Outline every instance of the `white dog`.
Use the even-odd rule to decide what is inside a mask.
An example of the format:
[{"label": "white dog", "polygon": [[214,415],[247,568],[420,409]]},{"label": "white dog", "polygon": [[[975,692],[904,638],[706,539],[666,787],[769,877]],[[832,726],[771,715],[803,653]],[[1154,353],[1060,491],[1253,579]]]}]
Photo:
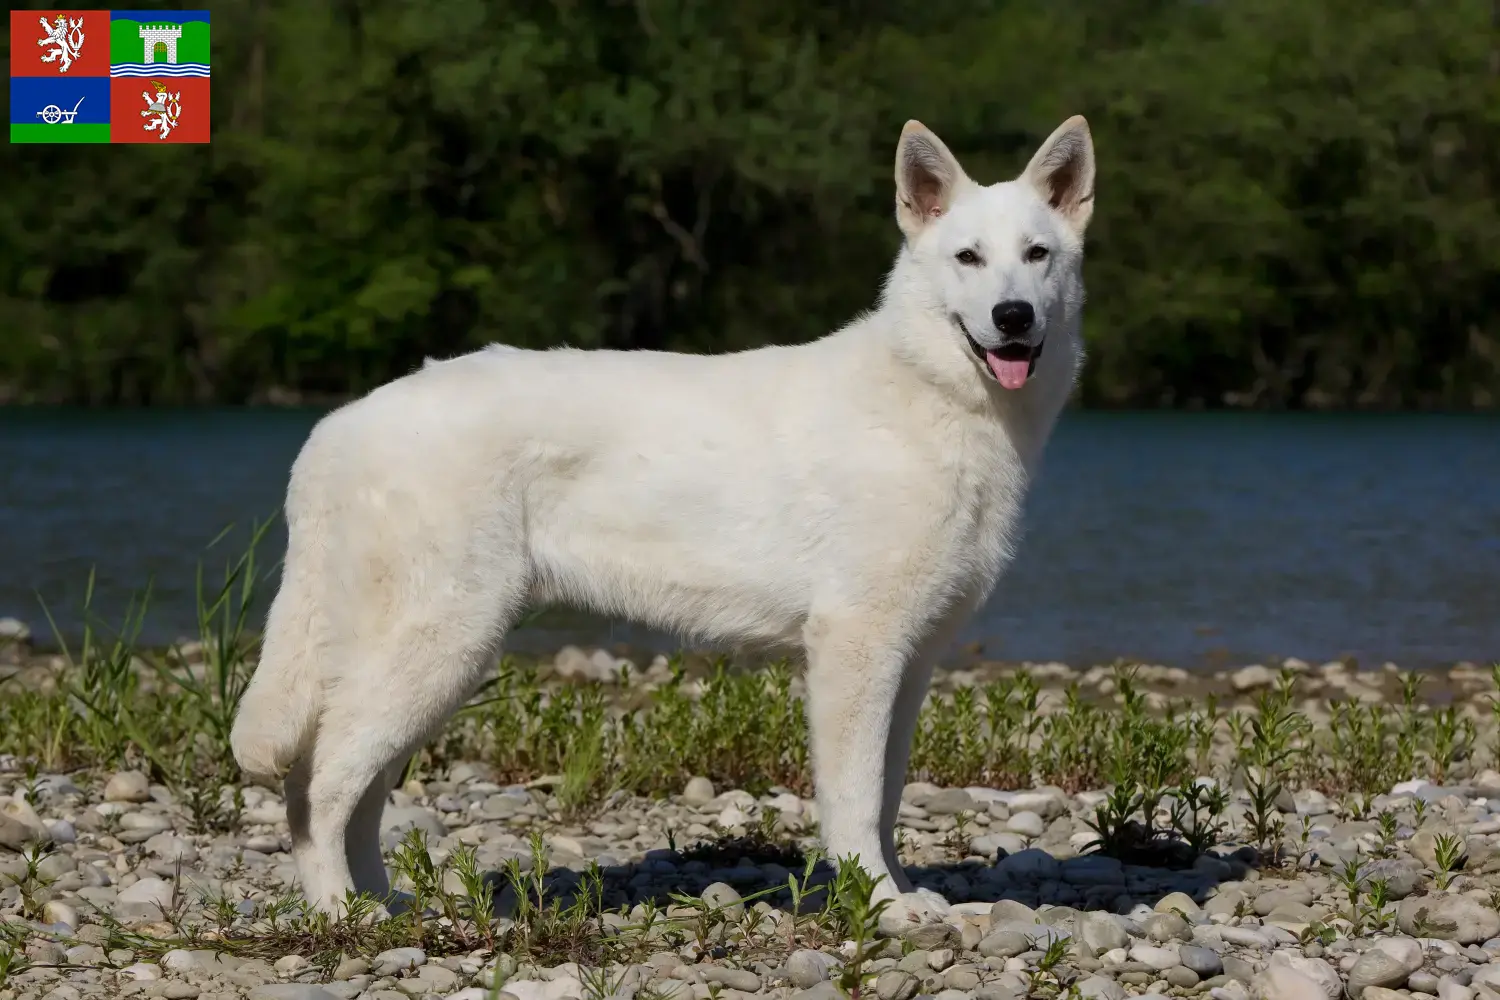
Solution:
[{"label": "white dog", "polygon": [[1081,364],[1082,246],[1093,200],[1094,152],[1086,120],[1076,116],[1057,128],[1017,179],[984,187],[971,180],[941,140],[915,120],[904,127],[896,155],[896,216],[905,238],[876,310],[816,342],[723,355],[491,348],[427,366],[331,413],[316,426],[293,466],[286,504],[289,544],[281,587],[269,612],[262,660],[232,731],[235,758],[250,776],[285,777],[294,852],[307,898],[332,912],[350,890],[389,892],[377,834],[383,804],[406,759],[433,736],[483,679],[508,628],[530,604],[566,603],[715,641],[800,642],[807,652],[811,745],[823,840],[833,856],[857,855],[898,918],[927,919],[943,907],[935,893],[912,893],[892,840],[913,732],[935,657],[992,589],[1015,544],[1025,490]]}]

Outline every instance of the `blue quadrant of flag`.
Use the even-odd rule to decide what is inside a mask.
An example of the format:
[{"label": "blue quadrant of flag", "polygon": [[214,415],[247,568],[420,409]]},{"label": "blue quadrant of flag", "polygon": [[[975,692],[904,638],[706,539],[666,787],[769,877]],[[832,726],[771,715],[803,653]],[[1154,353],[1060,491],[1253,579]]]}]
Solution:
[{"label": "blue quadrant of flag", "polygon": [[16,77],[11,79],[11,123],[46,123],[106,124],[110,122],[111,95],[109,77],[50,78],[42,77]]}]

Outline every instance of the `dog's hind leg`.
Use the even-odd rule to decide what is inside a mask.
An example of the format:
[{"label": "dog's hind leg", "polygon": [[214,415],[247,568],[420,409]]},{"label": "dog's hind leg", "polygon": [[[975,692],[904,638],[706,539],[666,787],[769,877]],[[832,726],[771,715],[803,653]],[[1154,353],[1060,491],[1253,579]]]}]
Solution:
[{"label": "dog's hind leg", "polygon": [[346,857],[356,891],[384,899],[390,895],[389,880],[382,855],[380,835],[380,825],[387,797],[399,778],[410,755],[405,753],[387,766],[368,786],[358,802],[346,828]]},{"label": "dog's hind leg", "polygon": [[428,741],[479,685],[505,631],[519,613],[528,587],[526,562],[517,544],[496,546],[493,533],[487,544],[437,565],[412,562],[401,579],[385,581],[386,597],[370,604],[389,625],[360,621],[358,642],[345,642],[338,652],[339,668],[328,681],[305,775],[305,823],[300,844],[294,827],[294,846],[304,891],[314,906],[334,913],[348,890],[388,893],[379,837],[381,815],[390,788],[408,757]]},{"label": "dog's hind leg", "polygon": [[[389,880],[380,851],[379,826],[386,798],[399,776],[405,761],[403,757],[387,768],[371,782],[357,803],[345,830],[345,855],[354,890],[383,900],[390,894]],[[309,830],[310,815],[309,786],[316,745],[308,754],[297,761],[286,776],[284,784],[289,824],[292,834],[294,859],[305,881],[320,863],[313,848]],[[304,883],[304,892],[311,898],[309,886]]]},{"label": "dog's hind leg", "polygon": [[475,643],[467,633],[474,619],[455,621],[448,631],[440,622],[424,627],[408,626],[357,660],[362,668],[329,687],[306,777],[306,842],[296,852],[305,895],[319,909],[334,913],[348,890],[385,893],[387,884],[380,853],[379,824],[390,782],[410,754],[420,747],[476,688],[495,645],[493,639]]}]

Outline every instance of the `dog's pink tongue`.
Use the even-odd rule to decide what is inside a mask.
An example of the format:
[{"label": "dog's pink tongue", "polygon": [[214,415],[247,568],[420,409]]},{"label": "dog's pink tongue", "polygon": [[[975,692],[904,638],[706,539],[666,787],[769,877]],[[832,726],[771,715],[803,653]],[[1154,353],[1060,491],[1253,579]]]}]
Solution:
[{"label": "dog's pink tongue", "polygon": [[986,360],[996,378],[1005,389],[1017,389],[1023,386],[1028,378],[1030,362],[1026,360],[1016,361],[1002,359],[992,351],[986,351]]}]

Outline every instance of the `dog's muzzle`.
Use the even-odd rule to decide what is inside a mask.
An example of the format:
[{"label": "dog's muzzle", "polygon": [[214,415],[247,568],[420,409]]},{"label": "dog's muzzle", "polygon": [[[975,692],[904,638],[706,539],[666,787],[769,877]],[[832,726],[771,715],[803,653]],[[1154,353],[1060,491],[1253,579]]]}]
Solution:
[{"label": "dog's muzzle", "polygon": [[987,348],[977,342],[968,331],[961,317],[955,314],[954,320],[964,335],[970,348],[987,374],[1007,389],[1020,389],[1035,372],[1037,361],[1041,357],[1045,341],[1045,336],[1035,343],[1013,341],[994,348]]}]

